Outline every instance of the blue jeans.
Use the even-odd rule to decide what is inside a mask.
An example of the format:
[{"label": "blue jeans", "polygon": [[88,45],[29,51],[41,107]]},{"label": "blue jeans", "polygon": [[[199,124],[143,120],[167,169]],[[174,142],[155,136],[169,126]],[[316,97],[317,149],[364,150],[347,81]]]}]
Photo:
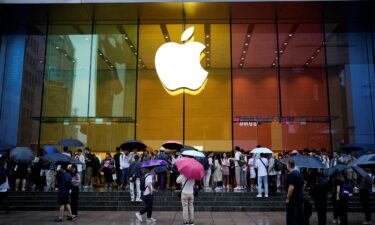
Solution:
[{"label": "blue jeans", "polygon": [[121,184],[124,188],[126,186],[129,172],[129,168],[124,168],[126,169],[122,169],[121,172]]},{"label": "blue jeans", "polygon": [[268,195],[268,176],[258,176],[258,194],[261,195],[262,193],[262,183],[263,183],[265,191],[265,195]]}]

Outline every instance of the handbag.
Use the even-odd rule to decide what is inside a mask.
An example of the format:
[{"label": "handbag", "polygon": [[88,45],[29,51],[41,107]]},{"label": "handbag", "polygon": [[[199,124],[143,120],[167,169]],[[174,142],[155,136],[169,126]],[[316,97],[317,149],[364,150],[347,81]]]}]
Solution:
[{"label": "handbag", "polygon": [[179,191],[177,196],[179,197],[177,198],[181,198],[181,196],[183,189],[186,184],[188,180],[187,178],[186,180],[182,187],[180,191]]}]

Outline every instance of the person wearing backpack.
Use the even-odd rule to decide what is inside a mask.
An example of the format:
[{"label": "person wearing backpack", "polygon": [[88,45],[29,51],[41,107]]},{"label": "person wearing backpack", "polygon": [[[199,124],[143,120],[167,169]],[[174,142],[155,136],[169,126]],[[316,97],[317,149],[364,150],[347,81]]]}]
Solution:
[{"label": "person wearing backpack", "polygon": [[147,213],[147,222],[150,223],[156,222],[156,219],[152,218],[152,213],[154,197],[154,183],[155,171],[155,167],[147,167],[148,171],[142,179],[141,186],[141,190],[143,194],[142,200],[144,201],[145,205],[140,211],[135,214],[136,218],[141,222],[143,221],[142,216],[145,213]]},{"label": "person wearing backpack", "polygon": [[60,166],[60,170],[57,175],[58,195],[59,216],[58,219],[53,220],[56,222],[63,222],[64,212],[65,208],[67,209],[68,213],[68,220],[72,220],[74,219],[72,215],[71,208],[69,202],[69,194],[71,190],[71,182],[72,178],[70,174],[66,172],[67,167],[68,166],[64,164]]},{"label": "person wearing backpack", "polygon": [[269,164],[267,159],[263,153],[262,155],[261,153],[260,158],[256,159],[255,163],[255,167],[258,171],[258,193],[257,198],[262,197],[262,183],[264,186],[264,190],[266,199],[268,196],[268,166]]},{"label": "person wearing backpack", "polygon": [[5,210],[6,214],[8,214],[10,210],[10,208],[5,202],[5,201],[7,197],[7,192],[9,188],[8,178],[6,169],[2,160],[1,161],[2,155],[0,155],[0,204]]}]

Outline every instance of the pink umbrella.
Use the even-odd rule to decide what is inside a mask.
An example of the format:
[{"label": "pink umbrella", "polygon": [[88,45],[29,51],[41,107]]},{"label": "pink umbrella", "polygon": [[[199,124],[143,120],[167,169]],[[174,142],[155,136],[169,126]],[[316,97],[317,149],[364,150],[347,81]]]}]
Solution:
[{"label": "pink umbrella", "polygon": [[202,164],[193,158],[190,158],[184,157],[180,159],[175,163],[179,172],[189,179],[201,180],[205,175],[205,172],[203,167]]}]

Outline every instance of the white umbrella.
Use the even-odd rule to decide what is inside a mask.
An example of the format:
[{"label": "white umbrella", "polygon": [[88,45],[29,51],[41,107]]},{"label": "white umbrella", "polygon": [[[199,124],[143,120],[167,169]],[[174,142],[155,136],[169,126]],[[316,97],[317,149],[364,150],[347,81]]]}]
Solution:
[{"label": "white umbrella", "polygon": [[199,157],[205,157],[205,155],[201,152],[193,150],[186,150],[182,152],[182,155],[186,156]]},{"label": "white umbrella", "polygon": [[273,152],[269,149],[264,147],[261,147],[253,149],[250,153],[255,154],[263,154],[261,153],[266,154],[273,154]]}]

